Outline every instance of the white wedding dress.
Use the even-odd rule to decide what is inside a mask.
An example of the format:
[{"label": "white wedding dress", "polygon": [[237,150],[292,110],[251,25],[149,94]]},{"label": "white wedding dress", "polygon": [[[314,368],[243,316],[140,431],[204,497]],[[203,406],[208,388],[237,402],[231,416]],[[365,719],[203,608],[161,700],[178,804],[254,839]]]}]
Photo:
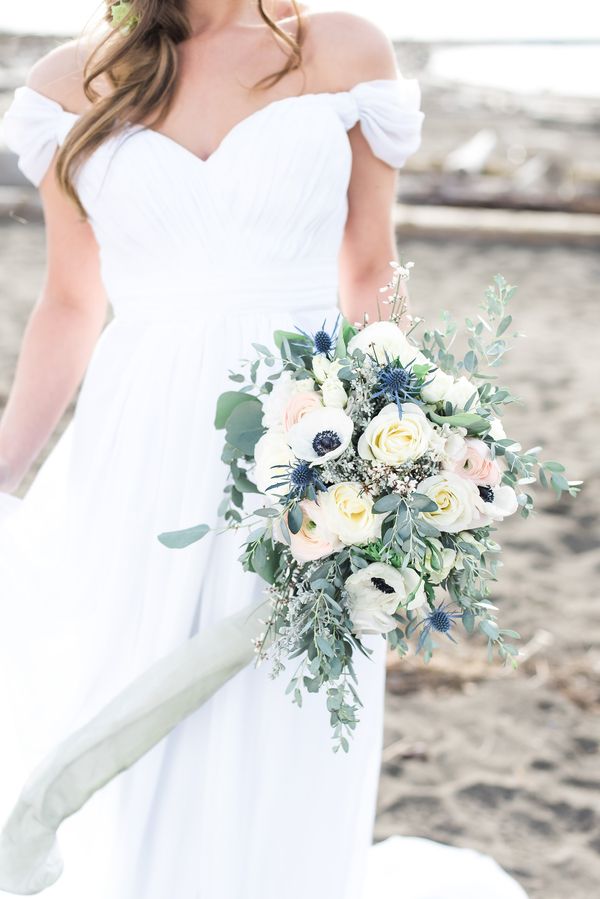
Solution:
[{"label": "white wedding dress", "polygon": [[[205,162],[164,135],[133,125],[97,149],[78,172],[77,187],[100,247],[102,274],[114,315],[99,339],[86,374],[73,419],[22,502],[3,496],[0,530],[0,615],[3,717],[12,709],[14,728],[6,727],[2,760],[2,812],[6,814],[32,764],[154,662],[205,627],[247,605],[263,585],[238,565],[239,541],[234,535],[211,536],[183,551],[168,550],[156,540],[159,532],[215,520],[227,472],[220,460],[222,434],[213,428],[216,396],[231,385],[227,374],[257,341],[268,344],[275,328],[314,328],[336,317],[339,250],[347,214],[347,195],[352,159],[347,131],[358,122],[374,154],[397,168],[418,148],[422,116],[417,82],[399,78],[364,82],[345,92],[305,94],[274,101],[237,124]],[[301,711],[284,694],[287,679],[270,680],[268,666],[247,668],[132,767],[94,796],[59,832],[65,872],[44,894],[61,899],[361,899],[369,856],[381,749],[385,642],[372,638],[373,660],[357,660],[364,711],[349,754],[333,754],[323,697],[308,696]],[[413,882],[406,874],[418,850],[411,841],[389,841],[371,852],[369,899],[381,896],[381,876],[404,899],[447,899],[451,896],[511,899],[525,895],[498,869],[487,869],[486,889],[446,886],[427,893],[428,867],[456,851],[423,842]],[[29,179],[37,185],[77,117],[30,87],[21,87],[4,119],[4,136]],[[458,866],[473,873],[472,860]]]}]

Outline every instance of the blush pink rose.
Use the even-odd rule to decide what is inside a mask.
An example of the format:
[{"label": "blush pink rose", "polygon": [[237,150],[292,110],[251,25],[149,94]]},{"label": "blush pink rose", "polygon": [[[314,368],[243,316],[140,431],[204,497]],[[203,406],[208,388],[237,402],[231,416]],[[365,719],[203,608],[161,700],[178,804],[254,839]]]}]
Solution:
[{"label": "blush pink rose", "polygon": [[450,463],[449,469],[478,485],[496,486],[501,482],[502,473],[497,461],[491,457],[491,450],[483,441],[476,438],[466,438],[464,451],[461,456]]},{"label": "blush pink rose", "polygon": [[303,513],[303,521],[300,530],[297,534],[291,534],[291,551],[295,559],[300,562],[314,561],[341,549],[343,545],[339,539],[328,529],[323,511],[316,502],[309,500],[304,500],[299,503]]},{"label": "blush pink rose", "polygon": [[300,421],[306,414],[322,406],[322,402],[318,393],[314,391],[307,391],[293,395],[286,405],[283,416],[283,427],[285,432]]}]

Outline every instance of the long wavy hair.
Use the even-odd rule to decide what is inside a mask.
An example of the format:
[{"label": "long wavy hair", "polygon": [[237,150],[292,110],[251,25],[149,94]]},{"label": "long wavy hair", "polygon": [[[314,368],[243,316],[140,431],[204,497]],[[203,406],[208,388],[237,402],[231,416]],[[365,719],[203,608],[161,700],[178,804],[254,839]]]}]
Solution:
[{"label": "long wavy hair", "polygon": [[[78,120],[70,131],[58,154],[56,168],[58,183],[86,218],[85,212],[74,185],[74,177],[81,164],[101,144],[128,125],[143,123],[155,128],[165,119],[174,98],[178,76],[178,45],[191,35],[190,25],[184,11],[186,0],[132,0],[127,4],[106,0],[108,32],[85,62],[83,87],[85,94],[92,105]],[[302,49],[305,32],[301,5],[295,0],[289,0],[297,22],[295,37],[283,30],[264,8],[264,0],[256,0],[260,16],[287,51],[287,60],[282,68],[258,81],[252,89],[266,89],[275,85],[288,73],[302,65]],[[100,95],[95,87],[101,77],[111,88],[108,93]],[[116,5],[126,15],[118,20],[112,13]]]}]

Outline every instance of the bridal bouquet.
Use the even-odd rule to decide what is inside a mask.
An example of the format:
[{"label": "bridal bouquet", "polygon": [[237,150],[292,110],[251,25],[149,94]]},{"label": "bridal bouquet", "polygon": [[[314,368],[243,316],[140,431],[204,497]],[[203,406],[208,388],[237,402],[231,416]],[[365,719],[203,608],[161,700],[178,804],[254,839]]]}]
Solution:
[{"label": "bridal bouquet", "polygon": [[[580,482],[567,481],[562,464],[538,459],[539,447],[524,452],[518,442],[506,436],[500,419],[504,408],[516,399],[494,374],[507,348],[512,319],[506,308],[515,290],[497,275],[476,315],[465,322],[463,350],[458,351],[458,326],[446,315],[442,327],[425,331],[419,341],[413,336],[419,324],[406,316],[402,287],[412,265],[392,263],[393,275],[380,300],[388,317],[360,327],[341,320],[314,333],[276,331],[273,348],[255,343],[256,356],[230,375],[237,388],[220,395],[215,425],[226,432],[222,458],[231,471],[220,513],[227,529],[244,529],[242,565],[267,581],[272,609],[255,644],[259,659],[270,658],[275,676],[293,659],[297,666],[287,688],[299,706],[303,692],[325,692],[336,749],[348,750],[348,739],[357,724],[360,701],[353,661],[356,653],[369,654],[364,635],[381,635],[403,656],[411,645],[428,660],[440,636],[455,641],[458,625],[469,634],[477,630],[487,641],[490,655],[512,662],[519,653],[511,641],[519,635],[498,625],[489,597],[501,550],[493,535],[500,521],[518,511],[527,518],[535,505],[528,486],[535,482],[575,496]],[[211,530],[201,526],[163,534],[158,538],[167,546],[184,547]],[[399,324],[413,326],[406,334]]]}]

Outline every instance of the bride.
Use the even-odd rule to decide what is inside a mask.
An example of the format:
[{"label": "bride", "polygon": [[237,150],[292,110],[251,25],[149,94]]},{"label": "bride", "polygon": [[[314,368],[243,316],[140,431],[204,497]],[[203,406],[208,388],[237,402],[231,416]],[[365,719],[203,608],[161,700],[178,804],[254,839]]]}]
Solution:
[{"label": "bride", "polygon": [[[105,35],[62,45],[35,65],[4,118],[4,134],[24,173],[41,190],[47,234],[47,274],[26,331],[12,390],[0,424],[2,643],[23,772],[160,658],[203,629],[246,606],[262,589],[237,563],[238,545],[232,535],[210,538],[178,554],[159,545],[157,533],[215,519],[225,475],[213,421],[215,400],[253,341],[269,342],[273,330],[333,323],[338,309],[352,321],[374,312],[378,288],[389,280],[389,261],[396,257],[392,216],[398,170],[419,145],[422,119],[418,84],[398,73],[391,41],[369,21],[343,12],[311,13],[296,4],[262,0],[137,0],[108,4]],[[349,755],[331,753],[327,715],[318,696],[299,712],[265,668],[247,668],[140,760],[93,797],[60,831],[65,873],[46,893],[56,899],[357,899],[363,895],[379,774],[385,668],[384,643],[373,638],[373,658],[358,666],[364,710]],[[422,891],[431,857],[450,867],[443,847],[392,844],[396,881],[407,898],[484,895],[466,888]],[[22,500],[11,499],[81,385],[73,418]],[[372,896],[381,894],[384,856],[373,851]],[[490,872],[486,897],[524,895],[509,885],[495,893]],[[420,866],[413,882],[403,873],[418,856]]]}]

